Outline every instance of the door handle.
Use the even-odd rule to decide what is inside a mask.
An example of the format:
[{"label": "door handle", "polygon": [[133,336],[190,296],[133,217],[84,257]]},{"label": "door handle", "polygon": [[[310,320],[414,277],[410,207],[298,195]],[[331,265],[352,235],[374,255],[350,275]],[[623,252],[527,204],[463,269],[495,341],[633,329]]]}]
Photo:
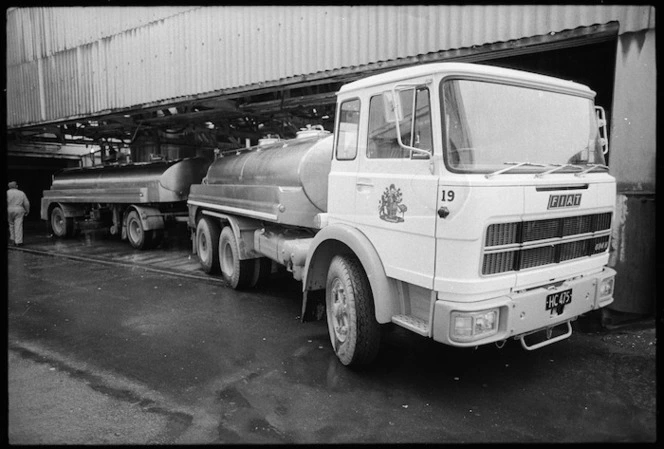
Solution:
[{"label": "door handle", "polygon": [[445,219],[450,213],[449,209],[447,207],[443,206],[439,208],[437,212],[439,217]]},{"label": "door handle", "polygon": [[358,179],[356,182],[356,190],[360,193],[367,193],[371,191],[373,189],[374,185],[370,179]]},{"label": "door handle", "polygon": [[359,179],[356,181],[356,185],[359,186],[369,187],[373,187],[374,185],[370,179]]}]

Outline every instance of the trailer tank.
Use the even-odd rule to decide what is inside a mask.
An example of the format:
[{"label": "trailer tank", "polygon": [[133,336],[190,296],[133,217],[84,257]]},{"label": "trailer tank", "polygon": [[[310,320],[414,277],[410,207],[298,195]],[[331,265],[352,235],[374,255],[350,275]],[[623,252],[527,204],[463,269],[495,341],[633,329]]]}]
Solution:
[{"label": "trailer tank", "polygon": [[190,185],[201,181],[209,164],[207,160],[200,158],[189,158],[170,161],[162,161],[121,165],[65,169],[53,175],[51,190],[45,191],[42,203],[42,218],[47,219],[44,215],[44,202],[49,203],[55,201],[78,203],[153,203],[186,201]]},{"label": "trailer tank", "polygon": [[202,185],[192,185],[188,203],[192,207],[202,206],[224,212],[241,212],[243,215],[277,223],[311,228],[315,215],[327,211],[327,178],[331,168],[332,146],[332,136],[330,132],[313,130],[299,134],[297,138],[258,146],[219,158],[211,164]]}]

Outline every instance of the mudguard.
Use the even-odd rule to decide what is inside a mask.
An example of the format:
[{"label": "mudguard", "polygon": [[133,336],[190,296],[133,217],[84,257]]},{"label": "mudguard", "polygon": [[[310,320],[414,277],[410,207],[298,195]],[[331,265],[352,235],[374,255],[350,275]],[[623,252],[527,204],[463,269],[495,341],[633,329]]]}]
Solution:
[{"label": "mudguard", "polygon": [[374,300],[376,319],[379,323],[387,323],[391,321],[391,317],[400,313],[400,305],[397,290],[396,281],[386,276],[383,264],[375,248],[368,238],[359,230],[348,225],[342,224],[333,224],[325,227],[317,233],[312,242],[305,265],[303,283],[303,299],[302,316],[304,317],[307,310],[307,293],[325,289],[326,285],[328,268],[333,257],[339,254],[354,254],[360,261],[367,275],[372,291]]},{"label": "mudguard", "polygon": [[127,216],[132,209],[137,210],[143,229],[146,230],[164,229],[165,224],[163,215],[159,209],[152,207],[133,205],[126,209],[124,216],[123,223],[126,223]]},{"label": "mudguard", "polygon": [[51,208],[57,206],[61,208],[66,218],[77,217],[81,217],[85,215],[85,205],[83,204],[62,203],[56,202],[45,202],[45,198],[42,198],[41,217],[44,220],[48,220]]}]

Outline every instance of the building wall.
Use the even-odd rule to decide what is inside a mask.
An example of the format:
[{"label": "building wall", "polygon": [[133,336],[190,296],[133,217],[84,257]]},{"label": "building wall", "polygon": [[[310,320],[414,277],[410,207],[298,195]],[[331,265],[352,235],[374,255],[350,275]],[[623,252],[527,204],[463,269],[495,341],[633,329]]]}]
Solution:
[{"label": "building wall", "polygon": [[82,117],[230,89],[261,87],[263,83],[445,50],[463,48],[558,32],[584,26],[619,21],[623,33],[654,28],[654,6],[503,5],[327,6],[239,6],[166,8],[158,7],[14,8],[7,11],[7,81],[8,127],[14,127]]},{"label": "building wall", "polygon": [[613,118],[611,128],[612,152],[611,150],[612,174],[618,179],[618,190],[624,192],[655,193],[655,153],[657,124],[656,117],[657,81],[655,37],[655,29],[643,32],[627,33],[619,35],[616,59]]},{"label": "building wall", "polygon": [[44,7],[8,8],[7,13],[7,61],[10,65],[32,61],[116,35],[159,21],[195,8],[191,6],[185,7],[174,7],[168,6],[135,8],[110,6],[104,7],[84,7],[69,6],[65,7]]},{"label": "building wall", "polygon": [[616,215],[613,226],[614,233],[610,263],[617,271],[615,302],[611,305],[612,309],[622,312],[645,314],[652,312],[655,306],[655,270],[656,264],[655,235],[656,147],[657,114],[656,101],[657,82],[655,36],[655,30],[645,31],[619,35],[616,61],[613,116],[610,135],[610,161],[611,173],[616,177],[618,186]]}]

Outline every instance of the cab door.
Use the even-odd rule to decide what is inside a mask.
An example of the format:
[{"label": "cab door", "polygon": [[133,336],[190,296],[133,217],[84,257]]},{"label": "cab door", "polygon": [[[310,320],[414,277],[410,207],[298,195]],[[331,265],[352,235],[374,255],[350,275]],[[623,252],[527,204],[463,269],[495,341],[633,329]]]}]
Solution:
[{"label": "cab door", "polygon": [[[378,93],[369,99],[368,123],[365,148],[359,158],[359,165],[355,187],[355,210],[357,226],[369,237],[379,253],[387,275],[393,278],[430,289],[433,285],[436,244],[435,238],[437,213],[438,174],[434,172],[431,109],[431,91],[427,85],[398,90],[403,115],[398,127],[387,115],[382,93]],[[401,133],[402,146],[398,141],[397,132]],[[421,151],[414,151],[405,147],[413,147]]]}]

